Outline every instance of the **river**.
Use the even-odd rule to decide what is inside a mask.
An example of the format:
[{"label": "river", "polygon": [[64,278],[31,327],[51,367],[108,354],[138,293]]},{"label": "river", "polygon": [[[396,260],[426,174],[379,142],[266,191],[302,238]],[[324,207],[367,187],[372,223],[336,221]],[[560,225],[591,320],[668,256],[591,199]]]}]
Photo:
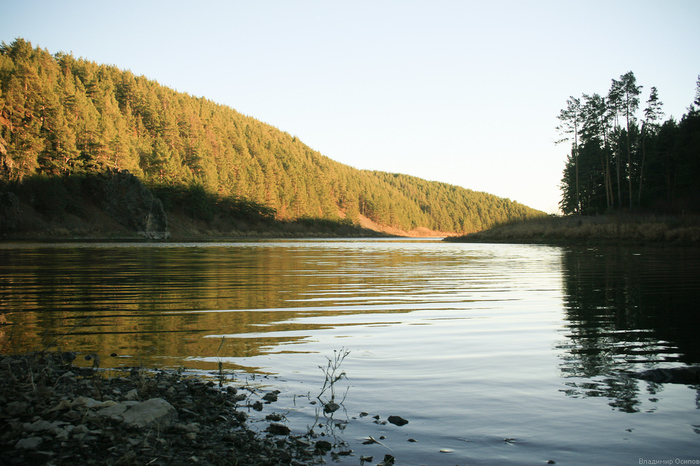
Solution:
[{"label": "river", "polygon": [[[642,381],[629,374],[649,369],[700,364],[700,252],[695,249],[643,247],[561,247],[538,245],[462,244],[423,239],[333,240],[187,243],[0,243],[0,317],[11,324],[0,325],[0,346],[4,354],[54,348],[80,351],[79,362],[89,353],[100,354],[100,368],[109,372],[132,366],[178,368],[253,387],[260,394],[279,389],[278,401],[251,415],[252,424],[265,428],[265,414],[280,413],[295,435],[313,431],[344,442],[353,455],[336,458],[340,464],[378,463],[388,453],[400,464],[644,464],[666,460],[674,464],[700,464],[700,386]],[[329,363],[346,354],[335,374],[345,373],[332,387],[342,407],[327,420],[318,402]],[[397,415],[409,422],[401,427],[386,420]],[[370,436],[380,443],[365,444]],[[328,402],[329,389],[320,398]]]}]

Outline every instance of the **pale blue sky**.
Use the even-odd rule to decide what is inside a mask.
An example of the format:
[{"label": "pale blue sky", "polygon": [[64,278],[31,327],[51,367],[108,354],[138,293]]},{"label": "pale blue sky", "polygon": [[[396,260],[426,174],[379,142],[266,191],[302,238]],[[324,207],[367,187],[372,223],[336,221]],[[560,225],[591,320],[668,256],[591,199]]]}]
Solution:
[{"label": "pale blue sky", "polygon": [[192,95],[206,97],[286,131],[332,159],[359,168],[404,173],[506,197],[548,212],[555,212],[560,198],[559,185],[568,147],[555,145],[557,116],[569,96],[597,92],[606,95],[612,79],[632,70],[643,87],[642,108],[652,85],[657,87],[667,115],[679,119],[692,101],[700,68],[700,0],[472,1],[293,1],[28,1],[0,0],[0,40],[9,44],[19,36],[53,53],[64,51],[96,62],[115,65]]}]

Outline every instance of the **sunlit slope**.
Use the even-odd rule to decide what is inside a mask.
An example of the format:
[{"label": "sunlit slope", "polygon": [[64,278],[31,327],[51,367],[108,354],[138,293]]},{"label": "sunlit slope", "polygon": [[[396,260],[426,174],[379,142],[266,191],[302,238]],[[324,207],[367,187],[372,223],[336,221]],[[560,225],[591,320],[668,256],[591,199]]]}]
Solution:
[{"label": "sunlit slope", "polygon": [[408,231],[420,227],[448,232],[470,232],[487,228],[497,222],[543,214],[514,201],[454,186],[403,175],[360,170],[336,162],[312,149],[293,136],[224,105],[176,91],[113,66],[102,65],[62,53],[54,55],[19,39],[0,48],[0,153],[3,180],[15,180],[36,174],[58,175],[99,173],[109,169],[129,170],[151,186],[200,186],[213,195],[237,197],[266,205],[274,209],[278,219],[316,218],[331,219],[367,217],[376,223]]}]

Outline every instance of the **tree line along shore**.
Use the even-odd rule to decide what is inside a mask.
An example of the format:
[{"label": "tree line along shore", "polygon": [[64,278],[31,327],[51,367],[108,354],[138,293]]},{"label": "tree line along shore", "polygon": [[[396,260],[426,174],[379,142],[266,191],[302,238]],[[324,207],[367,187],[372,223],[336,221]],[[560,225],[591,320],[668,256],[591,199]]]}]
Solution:
[{"label": "tree line along shore", "polygon": [[665,120],[660,91],[654,86],[650,87],[644,110],[640,113],[640,97],[644,88],[637,83],[634,73],[630,71],[611,81],[611,86],[607,94],[592,93],[568,98],[558,117],[560,124],[557,128],[563,138],[556,143],[571,143],[561,184],[562,197],[559,205],[565,217],[550,216],[502,222],[486,230],[447,239],[453,241],[484,242],[658,244],[695,245],[700,244],[700,75],[696,86],[695,97],[679,122],[672,117]]},{"label": "tree line along shore", "polygon": [[585,215],[597,215],[613,213],[649,213],[677,216],[700,213],[700,75],[696,86],[694,99],[689,101],[687,112],[678,120],[672,117],[664,120],[663,91],[653,86],[647,91],[637,81],[634,72],[630,71],[611,81],[611,86],[607,93],[594,93],[568,98],[558,117],[560,124],[557,129],[562,137],[559,143],[571,143],[561,183],[562,195],[560,206],[564,214]]}]

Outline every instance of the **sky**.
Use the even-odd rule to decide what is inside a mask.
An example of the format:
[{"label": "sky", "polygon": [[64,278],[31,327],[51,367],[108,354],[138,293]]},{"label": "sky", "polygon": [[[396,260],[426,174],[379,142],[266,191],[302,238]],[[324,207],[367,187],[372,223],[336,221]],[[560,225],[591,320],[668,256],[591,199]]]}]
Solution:
[{"label": "sky", "polygon": [[557,144],[557,116],[569,97],[595,93],[606,95],[612,80],[631,70],[643,87],[640,108],[644,107],[651,87],[656,85],[667,118],[680,119],[693,101],[700,68],[700,0],[566,0],[546,1],[486,0],[377,0],[139,1],[0,0],[0,40],[8,44],[20,37],[52,53],[63,52],[142,75],[174,89],[223,104],[297,137],[311,148],[336,161],[358,168],[407,174],[495,194],[550,213],[557,213],[561,194],[559,187],[570,144]]}]

